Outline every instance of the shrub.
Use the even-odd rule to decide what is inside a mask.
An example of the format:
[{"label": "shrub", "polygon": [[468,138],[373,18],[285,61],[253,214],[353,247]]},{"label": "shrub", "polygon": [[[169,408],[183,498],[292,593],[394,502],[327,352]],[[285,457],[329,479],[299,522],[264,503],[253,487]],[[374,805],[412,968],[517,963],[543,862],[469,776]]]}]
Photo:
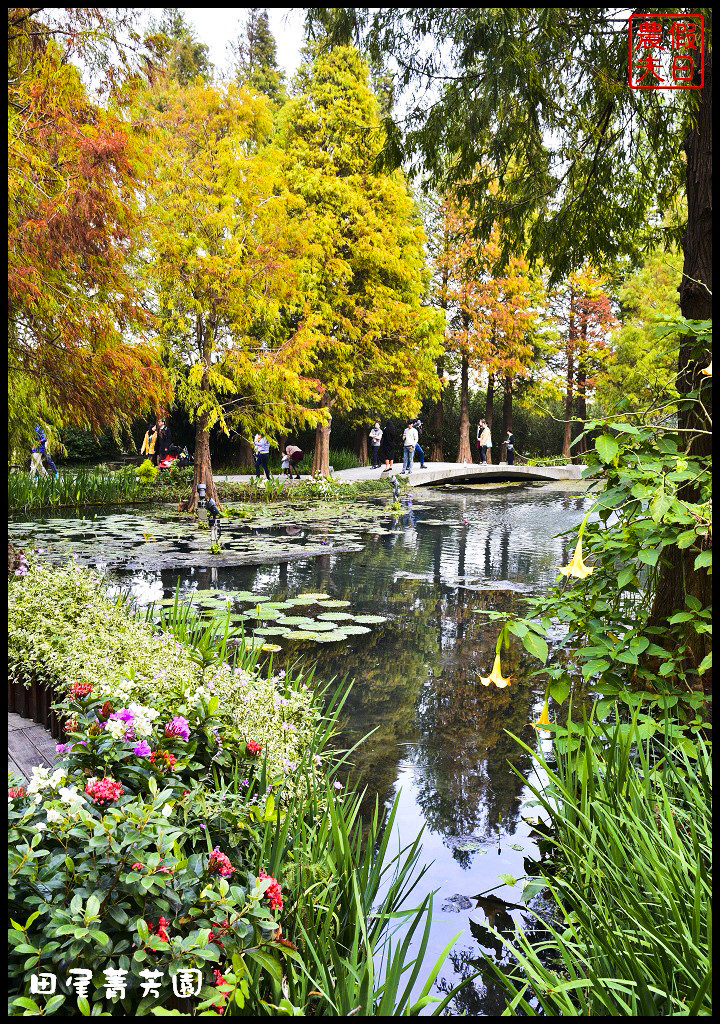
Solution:
[{"label": "shrub", "polygon": [[147,458],[136,471],[137,476],[141,484],[146,487],[152,486],[160,470]]},{"label": "shrub", "polygon": [[187,648],[168,635],[156,632],[150,624],[130,617],[122,603],[107,597],[97,574],[71,565],[56,569],[31,560],[27,575],[12,581],[9,588],[8,631],[9,678],[27,683],[30,678],[52,685],[61,695],[75,684],[91,685],[97,700],[112,700],[116,706],[150,703],[162,714],[192,716],[201,701],[218,697],[220,718],[229,726],[264,745],[269,772],[281,771],[285,762],[299,762],[301,745],[306,742],[317,716],[308,688],[297,677],[259,676],[240,665],[196,663]]}]

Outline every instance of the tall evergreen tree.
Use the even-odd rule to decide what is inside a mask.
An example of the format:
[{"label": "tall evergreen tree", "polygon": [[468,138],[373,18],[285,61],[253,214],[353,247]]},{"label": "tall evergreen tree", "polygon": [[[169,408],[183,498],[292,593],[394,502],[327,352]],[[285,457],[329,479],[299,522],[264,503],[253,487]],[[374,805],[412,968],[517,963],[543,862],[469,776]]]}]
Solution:
[{"label": "tall evergreen tree", "polygon": [[245,23],[236,39],[229,43],[232,75],[238,83],[269,97],[274,103],[284,98],[285,93],[284,74],[277,64],[277,48],[275,39],[271,30],[267,10],[259,8],[248,9]]},{"label": "tall evergreen tree", "polygon": [[156,61],[163,70],[182,85],[187,86],[199,76],[209,82],[213,77],[213,66],[209,58],[209,47],[198,40],[192,27],[185,18],[180,9],[164,8],[159,19],[152,21],[144,42],[152,49]]}]

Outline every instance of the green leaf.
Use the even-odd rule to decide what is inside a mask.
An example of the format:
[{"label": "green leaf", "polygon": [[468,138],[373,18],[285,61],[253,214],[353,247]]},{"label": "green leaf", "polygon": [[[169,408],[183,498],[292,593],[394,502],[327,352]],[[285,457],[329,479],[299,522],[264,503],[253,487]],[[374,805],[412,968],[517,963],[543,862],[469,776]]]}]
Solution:
[{"label": "green leaf", "polygon": [[251,951],[246,949],[245,954],[246,957],[255,961],[271,975],[279,986],[282,982],[282,966],[276,958],[267,953],[260,950]]},{"label": "green leaf", "polygon": [[525,648],[529,653],[540,660],[544,665],[547,661],[548,655],[548,646],[546,640],[532,631],[528,631],[525,636],[522,637],[522,641]]},{"label": "green leaf", "polygon": [[499,876],[500,880],[509,886],[513,886],[516,885],[518,880],[513,876],[509,874],[500,874]]},{"label": "green leaf", "polygon": [[696,558],[694,564],[695,570],[708,567],[712,565],[712,550],[704,550]]},{"label": "green leaf", "polygon": [[571,681],[565,678],[556,680],[550,683],[548,690],[549,694],[558,704],[562,704],[565,700],[570,692],[571,688]]},{"label": "green leaf", "polygon": [[607,464],[613,461],[619,452],[619,446],[617,441],[610,435],[604,434],[596,439],[595,446],[597,452],[603,463]]}]

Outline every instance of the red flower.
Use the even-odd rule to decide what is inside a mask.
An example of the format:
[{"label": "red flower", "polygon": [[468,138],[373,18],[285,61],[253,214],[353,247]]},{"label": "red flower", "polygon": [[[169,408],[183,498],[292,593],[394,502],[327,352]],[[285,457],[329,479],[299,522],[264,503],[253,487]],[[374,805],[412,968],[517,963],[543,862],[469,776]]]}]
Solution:
[{"label": "red flower", "polygon": [[69,718],[65,723],[64,729],[66,733],[70,733],[77,732],[78,728],[78,724],[75,719]]},{"label": "red flower", "polygon": [[144,870],[144,865],[138,862],[132,865],[132,870],[137,870],[141,871]]},{"label": "red flower", "polygon": [[151,763],[160,766],[165,770],[176,771],[177,758],[172,753],[158,750],[151,754],[149,759]]},{"label": "red flower", "polygon": [[282,911],[283,906],[282,889],[275,878],[261,871],[257,876],[258,883],[263,880],[269,879],[273,882],[266,890],[265,895],[268,899],[272,910],[278,909]]},{"label": "red flower", "polygon": [[26,791],[24,787],[19,787],[17,788],[12,788],[8,789],[8,795],[9,799],[20,799],[26,797]]},{"label": "red flower", "polygon": [[115,801],[125,792],[121,784],[109,778],[91,780],[86,786],[85,791],[92,799],[98,805]]},{"label": "red flower", "polygon": [[89,695],[93,689],[92,685],[76,683],[70,690],[69,693],[72,698],[77,699],[83,698]]},{"label": "red flower", "polygon": [[252,756],[257,756],[261,753],[262,749],[261,745],[253,741],[248,741],[246,745],[247,753]]},{"label": "red flower", "polygon": [[211,874],[218,873],[225,878],[229,877],[234,873],[235,869],[226,855],[220,852],[219,847],[216,847],[211,854],[208,864],[208,872]]},{"label": "red flower", "polygon": [[167,931],[167,927],[169,926],[170,922],[162,916],[159,920],[157,932],[157,937],[165,942],[169,942],[169,935]]}]

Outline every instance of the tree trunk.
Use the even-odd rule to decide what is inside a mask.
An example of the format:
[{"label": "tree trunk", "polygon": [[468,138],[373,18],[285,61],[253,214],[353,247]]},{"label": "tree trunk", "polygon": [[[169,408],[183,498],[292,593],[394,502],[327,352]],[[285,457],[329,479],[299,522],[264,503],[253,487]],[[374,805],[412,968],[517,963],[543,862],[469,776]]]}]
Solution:
[{"label": "tree trunk", "polygon": [[[198,484],[204,483],[206,487],[206,499],[211,498],[220,508],[220,504],[212,473],[209,437],[209,413],[204,413],[196,420],[196,431],[193,490],[186,510],[194,512],[198,505]],[[211,327],[200,313],[196,318],[196,340],[203,366],[201,389],[206,392],[210,391],[209,372],[211,353],[211,342],[209,336]]]},{"label": "tree trunk", "polygon": [[[584,429],[585,423],[587,419],[587,404],[586,400],[587,380],[586,370],[584,366],[579,366],[578,369],[576,383],[575,412],[577,429],[577,434],[581,433]],[[573,447],[573,454],[572,458],[574,463],[579,462],[579,457],[587,452],[587,440],[584,435]]]},{"label": "tree trunk", "polygon": [[572,428],[573,391],[575,370],[574,365],[575,331],[575,293],[571,287],[570,296],[570,303],[568,336],[566,348],[567,367],[565,405],[565,422],[562,454],[566,458],[570,458],[571,450]]},{"label": "tree trunk", "polygon": [[368,432],[365,426],[361,425],[356,427],[355,438],[355,452],[360,462],[361,466],[366,466],[369,464],[368,451]]},{"label": "tree trunk", "polygon": [[[329,419],[327,426],[319,426],[316,428],[315,443],[311,473],[329,476],[329,461],[330,445],[331,423]],[[332,402],[327,398],[324,403],[329,412]]]},{"label": "tree trunk", "polygon": [[469,360],[467,355],[463,353],[461,365],[460,417],[460,436],[457,463],[472,463],[472,456],[469,433],[470,424],[469,417]]},{"label": "tree trunk", "polygon": [[239,468],[254,472],[254,461],[252,443],[245,438],[240,438],[236,459],[237,464]]},{"label": "tree trunk", "polygon": [[[503,434],[499,448],[500,452],[499,462],[503,454],[502,447],[506,445],[507,435],[508,431],[512,432],[512,404],[513,400],[512,389],[512,380],[509,374],[505,374],[504,383],[503,414]],[[505,451],[505,460],[507,460],[507,451]]]},{"label": "tree trunk", "polygon": [[494,397],[495,377],[494,373],[489,373],[488,378],[485,414],[485,421],[492,432],[494,413]]},{"label": "tree trunk", "polygon": [[206,487],[206,498],[211,498],[221,507],[214,481],[212,471],[209,438],[208,415],[203,415],[196,421],[196,434],[195,445],[193,490],[187,510],[192,512],[196,511],[198,504],[198,484],[204,483]]},{"label": "tree trunk", "polygon": [[[444,418],[443,396],[442,392],[435,403],[431,414],[432,432],[434,438],[429,456],[429,460],[433,462],[444,462],[443,440]],[[444,356],[441,356],[437,361],[436,366],[438,376],[442,384],[444,372]]]},{"label": "tree trunk", "polygon": [[[685,319],[706,320],[712,318],[712,57],[708,50],[706,36],[705,51],[705,87],[697,92],[698,102],[697,114],[685,140],[688,223],[683,242],[684,256],[683,278],[679,288],[681,313]],[[707,569],[694,570],[694,562],[698,553],[691,548],[681,549],[674,546],[664,548],[650,620],[651,624],[663,628],[671,615],[685,609],[685,596],[695,596],[704,608],[711,604],[711,578]],[[700,388],[707,416],[695,400],[680,405],[678,419],[680,429],[711,431],[711,380],[700,372],[709,362],[710,354],[699,352],[695,336],[683,336],[679,348],[677,388],[681,396]],[[711,634],[697,634],[690,628],[686,638],[690,654],[689,662],[696,667],[711,650]],[[712,435],[698,433],[693,435],[681,435],[688,443],[690,457],[708,457],[711,453]],[[678,497],[692,502],[697,500],[697,493],[691,482],[678,488]],[[711,671],[697,678],[697,686],[707,693],[711,691]],[[696,70],[694,84],[699,84],[699,54],[695,51]]]}]

